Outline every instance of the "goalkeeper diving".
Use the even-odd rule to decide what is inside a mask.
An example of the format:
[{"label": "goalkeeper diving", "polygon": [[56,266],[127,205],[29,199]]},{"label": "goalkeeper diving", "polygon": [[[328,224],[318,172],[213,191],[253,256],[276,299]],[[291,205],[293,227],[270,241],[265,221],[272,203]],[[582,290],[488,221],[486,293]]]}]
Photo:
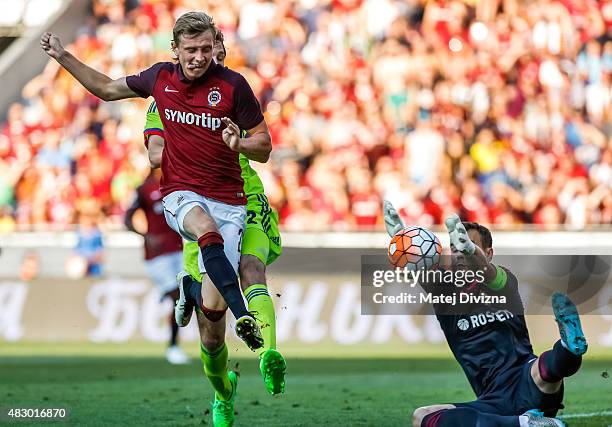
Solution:
[{"label": "goalkeeper diving", "polygon": [[[447,314],[439,303],[432,305],[452,353],[462,368],[476,396],[475,401],[459,403],[441,403],[418,408],[413,412],[412,423],[413,427],[515,427],[564,426],[563,422],[555,417],[558,410],[563,408],[563,379],[575,374],[580,368],[583,354],[587,351],[587,344],[576,307],[566,295],[556,292],[552,297],[552,306],[561,337],[551,349],[536,357],[531,344],[518,289],[518,280],[508,269],[492,264],[493,246],[491,233],[485,226],[471,222],[462,223],[458,216],[454,214],[447,218],[445,224],[449,232],[453,269],[478,268],[485,272],[487,292],[503,295],[515,307],[521,307],[513,313],[499,309],[500,315],[489,316],[484,323],[470,321],[480,314],[495,311],[498,307],[476,303],[469,306],[469,314]],[[385,224],[390,237],[403,229],[404,224],[391,203],[384,201]],[[455,288],[457,292],[469,292],[464,288]]]}]

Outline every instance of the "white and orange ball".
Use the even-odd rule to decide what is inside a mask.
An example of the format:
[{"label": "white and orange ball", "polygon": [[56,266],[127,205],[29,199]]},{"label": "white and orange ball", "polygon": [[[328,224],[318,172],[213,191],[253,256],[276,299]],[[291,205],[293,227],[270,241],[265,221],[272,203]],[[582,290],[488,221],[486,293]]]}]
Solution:
[{"label": "white and orange ball", "polygon": [[412,226],[403,229],[393,236],[388,247],[388,257],[392,265],[399,268],[406,268],[413,271],[424,269],[436,268],[440,261],[440,256],[442,252],[442,246],[438,238],[430,231],[424,228],[416,226]]}]

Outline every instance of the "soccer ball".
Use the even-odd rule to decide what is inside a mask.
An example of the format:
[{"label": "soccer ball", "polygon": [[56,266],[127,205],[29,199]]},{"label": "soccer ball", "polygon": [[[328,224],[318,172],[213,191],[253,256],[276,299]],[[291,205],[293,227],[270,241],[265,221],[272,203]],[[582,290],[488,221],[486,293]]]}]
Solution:
[{"label": "soccer ball", "polygon": [[434,268],[438,266],[442,249],[439,239],[430,231],[424,228],[416,226],[411,226],[400,231],[393,236],[388,247],[388,257],[392,265],[414,271],[424,269]]}]

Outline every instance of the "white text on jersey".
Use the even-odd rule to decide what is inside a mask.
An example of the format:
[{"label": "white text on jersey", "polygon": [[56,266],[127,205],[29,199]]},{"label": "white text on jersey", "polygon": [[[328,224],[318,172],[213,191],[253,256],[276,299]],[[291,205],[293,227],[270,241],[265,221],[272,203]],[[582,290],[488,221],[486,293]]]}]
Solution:
[{"label": "white text on jersey", "polygon": [[221,127],[221,118],[212,117],[210,113],[195,114],[191,112],[186,112],[169,109],[164,109],[165,116],[166,120],[178,123],[200,126],[210,129],[214,131]]},{"label": "white text on jersey", "polygon": [[472,326],[474,328],[479,326],[483,326],[488,323],[496,322],[503,322],[514,317],[513,313],[507,310],[502,309],[494,312],[488,311],[470,316],[469,318]]}]

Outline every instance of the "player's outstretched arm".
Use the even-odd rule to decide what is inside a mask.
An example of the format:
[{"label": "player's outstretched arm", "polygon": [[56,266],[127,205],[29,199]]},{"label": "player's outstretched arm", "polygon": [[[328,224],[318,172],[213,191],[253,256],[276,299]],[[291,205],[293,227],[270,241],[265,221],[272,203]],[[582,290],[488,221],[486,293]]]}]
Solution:
[{"label": "player's outstretched arm", "polygon": [[232,150],[243,154],[251,160],[263,163],[268,162],[272,150],[271,137],[265,120],[262,120],[258,125],[248,131],[249,138],[241,138],[241,133],[239,127],[228,118],[225,117],[221,119],[226,126],[222,133],[223,140]]},{"label": "player's outstretched arm", "polygon": [[71,74],[92,94],[105,101],[110,101],[140,96],[129,88],[125,78],[114,80],[86,65],[64,49],[58,36],[49,32],[45,32],[41,37],[41,45],[43,50]]},{"label": "player's outstretched arm", "polygon": [[161,166],[161,162],[163,150],[165,143],[164,138],[158,135],[149,135],[147,148],[148,156],[151,168],[156,169]]}]

